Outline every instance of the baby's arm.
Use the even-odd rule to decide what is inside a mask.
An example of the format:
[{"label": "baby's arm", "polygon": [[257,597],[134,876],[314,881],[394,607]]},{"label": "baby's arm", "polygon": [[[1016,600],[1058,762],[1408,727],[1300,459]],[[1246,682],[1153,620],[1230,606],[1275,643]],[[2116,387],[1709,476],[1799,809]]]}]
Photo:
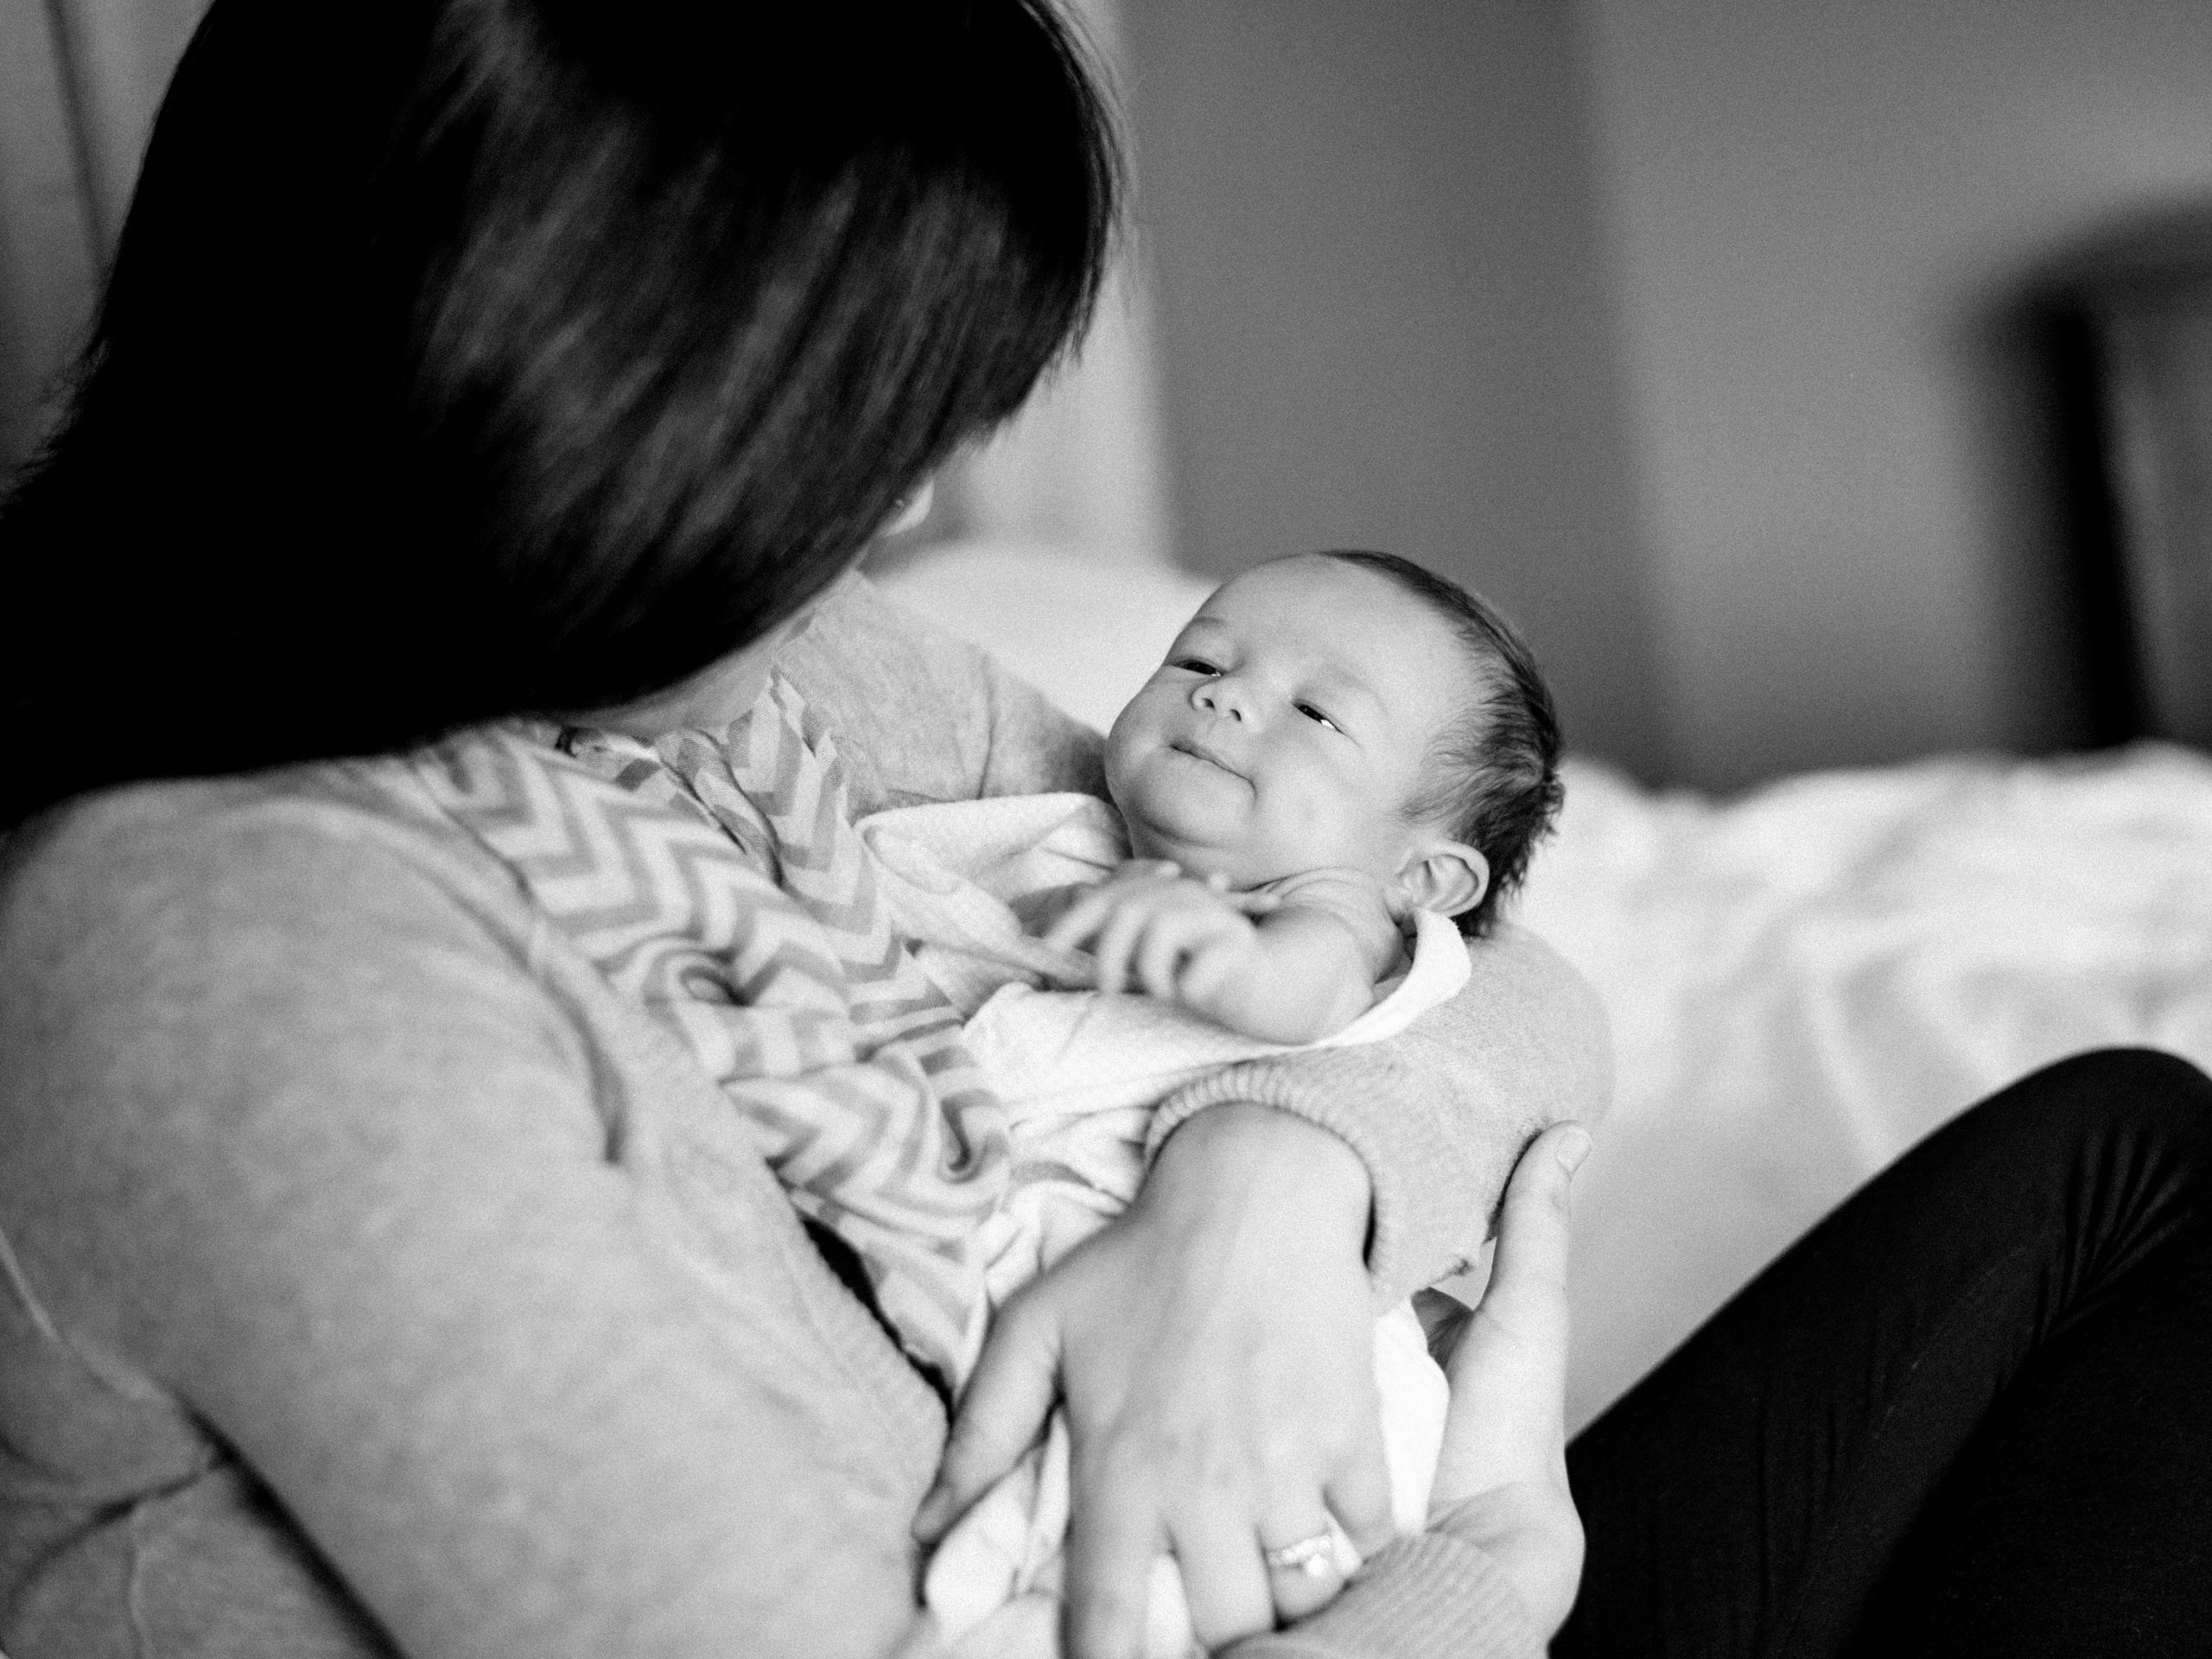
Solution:
[{"label": "baby's arm", "polygon": [[1090,945],[1098,962],[1098,988],[1113,992],[1131,985],[1255,1039],[1281,1043],[1310,1042],[1342,1029],[1371,1004],[1375,982],[1392,965],[1401,948],[1397,930],[1373,883],[1352,872],[1316,872],[1255,893],[1235,893],[1183,874],[1173,865],[1136,860],[1071,905],[1046,937],[1060,949]]},{"label": "baby's arm", "polygon": [[1319,907],[1290,904],[1251,922],[1251,947],[1236,954],[1220,952],[1192,959],[1176,988],[1178,1001],[1231,1029],[1262,1040],[1286,1043],[1311,1042],[1344,1028],[1372,1003],[1374,981],[1359,941],[1338,915]]}]

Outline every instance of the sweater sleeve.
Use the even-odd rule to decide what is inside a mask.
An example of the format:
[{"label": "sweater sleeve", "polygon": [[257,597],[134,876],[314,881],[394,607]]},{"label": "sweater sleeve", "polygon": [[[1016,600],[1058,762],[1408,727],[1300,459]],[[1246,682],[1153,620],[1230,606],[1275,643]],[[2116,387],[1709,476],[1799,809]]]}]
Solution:
[{"label": "sweater sleeve", "polygon": [[1235,1659],[1540,1659],[1546,1648],[1516,1592],[1482,1550],[1441,1530],[1396,1540],[1372,1559],[1331,1604],[1287,1630],[1249,1639],[1230,1649]]},{"label": "sweater sleeve", "polygon": [[1611,1096],[1610,1050],[1602,1011],[1586,981],[1535,936],[1507,926],[1470,945],[1470,980],[1455,998],[1387,1043],[1313,1050],[1244,1062],[1208,1075],[1173,1095],[1154,1116],[1148,1152],[1198,1109],[1236,1099],[1276,1106],[1336,1132],[1363,1157],[1374,1187],[1369,1255],[1379,1300],[1394,1301],[1420,1287],[1469,1268],[1488,1233],[1507,1178],[1526,1142],[1548,1123],[1567,1119],[1595,1121]]},{"label": "sweater sleeve", "polygon": [[[9,1448],[46,1466],[119,1465],[122,1450],[89,1451],[60,1402],[98,1398],[143,1434],[194,1435],[202,1449],[175,1488],[238,1462],[264,1493],[239,1519],[202,1524],[182,1491],[147,1483],[142,1502],[86,1510],[87,1528],[126,1516],[130,1623],[199,1630],[208,1652],[371,1651],[306,1640],[295,1622],[338,1581],[409,1659],[488,1653],[677,1659],[732,1654],[877,1656],[928,1642],[913,1598],[908,1522],[943,1427],[933,1408],[902,1422],[852,1409],[854,1358],[903,1370],[854,1304],[842,1348],[805,1277],[823,1274],[742,1128],[702,1108],[675,1140],[626,1080],[600,1073],[571,1012],[436,879],[384,849],[295,826],[216,821],[202,834],[109,838],[6,889],[0,1012],[0,1236],[17,1294],[35,1297],[39,1376],[91,1375],[36,1410],[4,1389]],[[313,1586],[271,1601],[258,1568],[294,1528],[322,1564],[289,1580]],[[103,1580],[58,1590],[84,1614],[122,1603]],[[67,1637],[22,1641],[23,1654],[95,1651]]]},{"label": "sweater sleeve", "polygon": [[1056,791],[1104,795],[1102,737],[999,667],[986,653],[887,598],[861,577],[841,582],[816,613],[807,630],[781,652],[776,664],[832,733],[844,763],[853,817],[890,807]]}]

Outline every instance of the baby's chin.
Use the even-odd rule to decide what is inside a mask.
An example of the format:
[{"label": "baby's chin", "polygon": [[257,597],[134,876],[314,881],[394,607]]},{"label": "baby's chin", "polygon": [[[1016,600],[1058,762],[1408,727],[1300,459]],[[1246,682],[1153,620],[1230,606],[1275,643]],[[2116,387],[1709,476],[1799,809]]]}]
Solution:
[{"label": "baby's chin", "polygon": [[1118,798],[1115,804],[1121,808],[1133,858],[1171,861],[1187,873],[1203,877],[1221,874],[1239,887],[1256,884],[1248,880],[1236,849],[1192,838],[1189,832],[1194,826],[1164,826],[1148,820],[1142,813],[1132,812]]},{"label": "baby's chin", "polygon": [[1255,849],[1242,842],[1195,840],[1125,817],[1133,858],[1171,861],[1187,874],[1203,879],[1219,877],[1236,891],[1248,891],[1299,873],[1310,867],[1257,856]]},{"label": "baby's chin", "polygon": [[1135,858],[1168,860],[1197,876],[1223,876],[1240,888],[1255,886],[1284,872],[1256,870],[1249,852],[1250,785],[1224,772],[1210,778],[1190,773],[1204,763],[1141,753],[1126,766],[1116,766],[1110,753],[1107,775],[1109,795],[1122,818]]}]

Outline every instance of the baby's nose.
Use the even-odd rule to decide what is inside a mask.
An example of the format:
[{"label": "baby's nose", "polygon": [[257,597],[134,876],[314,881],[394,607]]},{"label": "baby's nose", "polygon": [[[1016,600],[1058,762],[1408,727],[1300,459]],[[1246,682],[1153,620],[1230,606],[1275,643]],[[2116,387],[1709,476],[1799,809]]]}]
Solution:
[{"label": "baby's nose", "polygon": [[1198,706],[1240,722],[1248,719],[1247,704],[1240,689],[1226,676],[1201,682],[1194,688],[1193,699]]}]

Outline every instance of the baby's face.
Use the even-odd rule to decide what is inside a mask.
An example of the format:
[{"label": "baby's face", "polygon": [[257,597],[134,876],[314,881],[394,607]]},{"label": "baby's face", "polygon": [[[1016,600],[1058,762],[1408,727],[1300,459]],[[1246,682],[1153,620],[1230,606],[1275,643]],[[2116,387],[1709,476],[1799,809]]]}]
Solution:
[{"label": "baby's face", "polygon": [[1217,590],[1178,637],[1162,664],[1116,719],[1109,740],[1106,776],[1138,855],[1172,859],[1198,874],[1223,874],[1240,887],[1329,865],[1363,869],[1388,887],[1415,840],[1400,810],[1414,795],[1432,741],[1474,690],[1461,647],[1443,620],[1382,575],[1334,560],[1304,556],[1252,569]]}]

